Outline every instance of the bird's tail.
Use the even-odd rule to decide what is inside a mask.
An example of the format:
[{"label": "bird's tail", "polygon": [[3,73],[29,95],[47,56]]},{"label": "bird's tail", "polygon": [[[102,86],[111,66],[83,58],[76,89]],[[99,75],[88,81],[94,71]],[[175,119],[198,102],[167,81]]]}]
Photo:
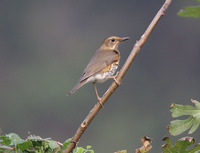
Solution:
[{"label": "bird's tail", "polygon": [[75,92],[86,83],[86,80],[84,80],[82,81],[77,83],[75,87],[67,94],[67,96],[73,94]]}]

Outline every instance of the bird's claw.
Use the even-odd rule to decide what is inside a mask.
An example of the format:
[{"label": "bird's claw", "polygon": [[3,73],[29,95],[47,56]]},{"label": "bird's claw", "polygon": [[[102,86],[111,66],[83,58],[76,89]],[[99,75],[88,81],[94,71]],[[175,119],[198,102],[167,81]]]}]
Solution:
[{"label": "bird's claw", "polygon": [[102,108],[103,106],[103,104],[101,102],[102,97],[101,99],[98,95],[97,99],[98,101],[101,106]]},{"label": "bird's claw", "polygon": [[118,76],[119,72],[117,72],[115,76],[114,75],[113,79],[117,85],[118,83],[119,87],[121,84],[122,83],[115,78]]}]

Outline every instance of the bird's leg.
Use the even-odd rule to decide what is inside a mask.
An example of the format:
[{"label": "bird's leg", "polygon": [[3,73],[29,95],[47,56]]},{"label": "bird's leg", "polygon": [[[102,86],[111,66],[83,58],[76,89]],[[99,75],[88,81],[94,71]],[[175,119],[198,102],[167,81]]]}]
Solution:
[{"label": "bird's leg", "polygon": [[118,76],[119,72],[118,70],[115,75],[114,77],[113,75],[113,79],[120,87],[121,84],[122,83],[115,78]]},{"label": "bird's leg", "polygon": [[101,99],[103,99],[99,97],[98,92],[96,87],[96,83],[94,81],[93,83],[94,87],[97,98],[97,99],[102,107],[103,107],[103,104],[101,103]]},{"label": "bird's leg", "polygon": [[115,78],[118,76],[119,72],[120,71],[116,72],[117,73],[113,76],[110,76],[106,77],[107,79],[112,78],[115,82],[117,84],[120,86],[121,82],[120,82]]}]

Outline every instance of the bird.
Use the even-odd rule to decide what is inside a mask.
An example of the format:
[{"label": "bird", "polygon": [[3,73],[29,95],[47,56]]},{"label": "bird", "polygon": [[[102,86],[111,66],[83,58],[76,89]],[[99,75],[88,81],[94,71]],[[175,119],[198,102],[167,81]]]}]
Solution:
[{"label": "bird", "polygon": [[111,78],[119,85],[121,84],[116,80],[116,76],[118,75],[118,72],[114,75],[118,67],[120,59],[120,53],[118,49],[118,45],[122,42],[129,39],[129,37],[125,37],[109,36],[102,42],[99,48],[98,48],[86,67],[83,72],[79,80],[75,86],[68,94],[69,95],[73,94],[75,92],[81,87],[86,84],[90,82],[92,82],[94,87],[97,98],[97,99],[100,103],[101,99],[102,98],[100,98],[97,90],[96,83],[102,83]]}]

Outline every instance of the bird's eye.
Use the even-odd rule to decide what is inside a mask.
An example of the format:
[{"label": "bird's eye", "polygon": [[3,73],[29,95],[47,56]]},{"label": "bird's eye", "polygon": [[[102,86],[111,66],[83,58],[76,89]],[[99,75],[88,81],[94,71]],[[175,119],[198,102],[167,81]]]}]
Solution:
[{"label": "bird's eye", "polygon": [[113,42],[116,40],[113,38],[110,40]]}]

